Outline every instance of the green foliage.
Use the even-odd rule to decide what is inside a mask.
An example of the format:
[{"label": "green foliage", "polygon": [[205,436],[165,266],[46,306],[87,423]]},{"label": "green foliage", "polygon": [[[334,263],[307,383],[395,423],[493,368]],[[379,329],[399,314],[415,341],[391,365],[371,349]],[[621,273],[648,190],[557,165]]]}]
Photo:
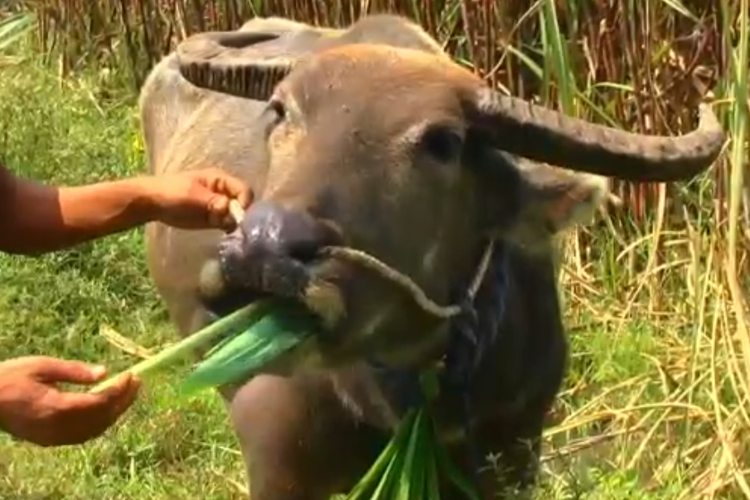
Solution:
[{"label": "green foliage", "polygon": [[[73,250],[35,259],[4,255],[0,257],[0,278],[4,284],[0,296],[0,304],[3,310],[3,328],[0,334],[0,356],[5,356],[12,346],[24,346],[29,354],[50,350],[49,332],[56,332],[53,350],[64,356],[73,356],[91,352],[92,344],[89,337],[100,324],[134,311],[133,324],[142,326],[152,320],[156,298],[145,275],[145,258],[138,231],[115,236],[105,241],[81,246]],[[83,83],[60,83],[50,71],[41,68],[33,61],[3,69],[0,88],[0,154],[5,165],[20,175],[61,184],[75,184],[125,176],[140,171],[141,156],[131,148],[131,140],[137,133],[130,118],[132,109],[118,106],[103,109],[91,96]]]},{"label": "green foliage", "polygon": [[[619,186],[616,191],[630,209],[616,217],[600,217],[594,226],[563,240],[562,291],[572,346],[569,375],[546,431],[539,500],[671,499],[696,500],[748,498],[748,394],[747,273],[745,204],[747,35],[747,1],[623,2],[585,1],[542,2],[455,2],[442,10],[442,2],[413,2],[423,22],[435,29],[460,60],[498,69],[486,78],[519,96],[532,97],[585,118],[654,133],[678,133],[694,126],[688,115],[700,98],[712,98],[730,130],[729,155],[691,186]],[[243,465],[221,401],[208,391],[184,399],[176,381],[189,366],[174,366],[148,384],[138,405],[104,439],[72,449],[40,450],[4,439],[0,463],[0,498],[43,499],[162,500],[193,497],[218,500],[245,498]],[[116,9],[98,26],[68,10],[72,24],[51,25],[39,16],[40,38],[60,40],[82,25],[92,29],[81,36],[110,47],[96,51],[83,42],[67,51],[69,61],[47,68],[19,42],[12,45],[21,57],[16,65],[3,65],[0,86],[0,155],[9,168],[31,177],[63,183],[79,183],[140,173],[143,161],[133,104],[135,95],[119,86],[132,84],[124,38],[104,36],[123,24]],[[94,334],[101,323],[110,324],[138,344],[156,347],[175,340],[162,305],[157,301],[146,271],[141,231],[134,231],[37,260],[0,255],[0,357],[40,353],[107,363],[113,372],[133,364],[133,358]],[[303,6],[293,17],[337,22],[359,12],[339,2],[286,4],[281,1],[252,3],[261,13],[288,14],[286,7]],[[147,24],[131,16],[131,33],[137,57],[156,57],[144,48],[144,31],[159,41],[169,38],[162,16]],[[83,52],[96,55],[97,65],[73,64]],[[476,9],[484,4],[493,9],[488,28]],[[121,58],[114,65],[101,55],[110,49]],[[197,17],[188,9],[187,23],[195,25]],[[364,2],[373,9],[387,2]],[[171,33],[180,33],[182,26],[175,22]],[[47,4],[53,13],[61,2]],[[73,77],[60,80],[58,70]]]},{"label": "green foliage", "polygon": [[335,495],[331,500],[419,500],[427,498],[434,500],[440,500],[439,485],[440,474],[446,477],[463,493],[465,500],[479,500],[478,492],[455,467],[444,448],[439,443],[428,407],[410,410],[400,423],[394,435],[366,473],[347,495]]},{"label": "green foliage", "polygon": [[0,52],[4,51],[15,44],[30,32],[33,27],[34,19],[34,15],[23,12],[14,14],[0,20]]},{"label": "green foliage", "polygon": [[[139,404],[131,410],[121,426],[112,430],[105,438],[82,447],[48,450],[14,442],[0,433],[0,498],[17,500],[57,499],[62,500],[168,500],[194,497],[210,500],[240,499],[243,470],[222,402],[209,393],[183,398],[174,381],[190,367],[179,364],[159,375],[144,389]],[[134,230],[68,251],[37,258],[0,255],[0,360],[22,355],[43,354],[106,364],[113,373],[133,364],[134,357],[114,347],[96,333],[102,324],[110,325],[138,344],[158,347],[175,340],[173,331],[149,281],[141,230]],[[58,80],[55,71],[42,67],[38,53],[22,53],[18,64],[3,67],[0,82],[0,155],[7,168],[31,178],[69,184],[77,184],[141,173],[143,159],[132,107],[97,98],[96,80]]]},{"label": "green foliage", "polygon": [[248,321],[246,327],[236,335],[230,335],[209,351],[198,365],[183,382],[183,390],[188,393],[210,388],[217,388],[227,384],[237,384],[248,380],[279,356],[295,347],[313,334],[316,327],[316,318],[300,307],[289,304],[275,303],[262,308],[255,317]]}]

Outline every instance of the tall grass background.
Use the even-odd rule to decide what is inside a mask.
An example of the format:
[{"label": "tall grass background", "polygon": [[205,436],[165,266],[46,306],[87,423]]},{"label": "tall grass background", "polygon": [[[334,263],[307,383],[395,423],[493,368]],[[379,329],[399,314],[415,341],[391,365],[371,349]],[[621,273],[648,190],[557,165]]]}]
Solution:
[{"label": "tall grass background", "polygon": [[[612,203],[590,226],[576,230],[562,240],[561,285],[573,349],[570,375],[548,429],[545,462],[550,476],[564,475],[571,456],[600,470],[604,459],[611,468],[636,471],[658,498],[699,499],[750,498],[748,475],[750,345],[747,302],[750,193],[746,187],[748,98],[748,0],[520,0],[510,1],[470,0],[116,0],[25,0],[0,6],[0,43],[28,33],[62,80],[93,72],[98,80],[96,100],[124,99],[134,103],[137,90],[151,66],[186,36],[199,31],[235,28],[251,17],[275,15],[328,26],[344,26],[367,12],[394,12],[412,17],[435,36],[455,58],[501,90],[586,119],[642,133],[672,135],[688,132],[697,125],[697,104],[710,101],[729,134],[725,152],[711,170],[690,183],[670,184],[612,183],[620,203]],[[631,356],[607,358],[609,343],[632,343]],[[610,367],[591,376],[593,362]]]}]

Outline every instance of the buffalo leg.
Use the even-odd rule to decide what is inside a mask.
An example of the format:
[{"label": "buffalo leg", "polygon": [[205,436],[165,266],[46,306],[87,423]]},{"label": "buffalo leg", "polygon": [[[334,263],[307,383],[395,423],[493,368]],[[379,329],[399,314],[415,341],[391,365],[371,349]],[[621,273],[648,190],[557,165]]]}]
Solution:
[{"label": "buffalo leg", "polygon": [[[486,421],[475,429],[476,440],[484,455],[483,466],[478,478],[478,487],[483,500],[514,499],[525,498],[531,491],[536,482],[544,421],[544,412],[533,413],[527,412],[522,418],[511,420],[498,418]],[[467,479],[471,476],[466,446],[457,446],[451,448],[451,455]],[[459,492],[450,489],[447,498],[451,500],[464,498]],[[491,461],[487,460],[488,456],[494,457]]]},{"label": "buffalo leg", "polygon": [[363,474],[385,444],[388,438],[372,428],[358,423],[337,398],[329,381],[323,378],[308,377],[304,379],[263,375],[252,380],[229,398],[229,409],[233,426],[238,438],[246,466],[251,500],[327,500],[332,494],[346,490]]},{"label": "buffalo leg", "polygon": [[520,424],[517,421],[515,426],[502,422],[496,422],[492,429],[481,434],[487,435],[486,442],[492,447],[488,450],[495,458],[491,471],[495,477],[494,485],[494,496],[489,498],[521,498],[519,494],[529,495],[536,482],[539,469],[539,463],[543,422],[543,416],[531,418],[527,421]]}]

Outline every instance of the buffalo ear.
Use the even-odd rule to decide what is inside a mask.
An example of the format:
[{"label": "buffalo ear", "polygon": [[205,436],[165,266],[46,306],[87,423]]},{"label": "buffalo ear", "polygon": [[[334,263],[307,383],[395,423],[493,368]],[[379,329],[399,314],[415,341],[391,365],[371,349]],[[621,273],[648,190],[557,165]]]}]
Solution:
[{"label": "buffalo ear", "polygon": [[504,233],[504,238],[532,252],[547,252],[555,236],[577,224],[584,224],[591,221],[595,213],[609,195],[609,179],[592,174],[578,173],[518,158],[516,162],[520,174],[518,210],[514,219]]}]

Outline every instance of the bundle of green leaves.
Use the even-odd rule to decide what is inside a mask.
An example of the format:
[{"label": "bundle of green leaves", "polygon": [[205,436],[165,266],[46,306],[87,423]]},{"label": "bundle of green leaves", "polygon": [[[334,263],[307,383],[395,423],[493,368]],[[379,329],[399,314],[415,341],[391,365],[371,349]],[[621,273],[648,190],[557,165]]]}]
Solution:
[{"label": "bundle of green leaves", "polygon": [[313,336],[319,326],[316,318],[304,308],[293,303],[273,301],[256,303],[249,318],[241,317],[235,322],[227,323],[228,331],[222,335],[222,340],[206,353],[203,359],[182,384],[182,389],[188,393],[229,384],[239,384],[252,378],[271,362]]},{"label": "bundle of green leaves", "polygon": [[445,450],[438,442],[433,420],[427,407],[420,407],[409,411],[398,427],[395,434],[367,472],[348,494],[337,495],[330,500],[440,500],[439,481],[441,471],[469,500],[479,500],[480,496],[454,465]]},{"label": "bundle of green leaves", "polygon": [[[298,348],[313,337],[319,327],[316,317],[300,306],[272,300],[255,303],[238,310],[147,360],[132,367],[129,371],[139,376],[158,370],[208,344],[215,344],[182,383],[183,392],[190,393],[229,384],[240,384],[252,378],[283,354]],[[349,493],[337,495],[330,500],[439,500],[439,471],[464,493],[468,500],[479,500],[479,496],[453,465],[446,452],[439,444],[428,404],[407,412],[392,438],[368,471]],[[423,389],[428,401],[437,395],[436,371],[428,371],[423,374]],[[93,390],[107,385],[108,381]]]}]

